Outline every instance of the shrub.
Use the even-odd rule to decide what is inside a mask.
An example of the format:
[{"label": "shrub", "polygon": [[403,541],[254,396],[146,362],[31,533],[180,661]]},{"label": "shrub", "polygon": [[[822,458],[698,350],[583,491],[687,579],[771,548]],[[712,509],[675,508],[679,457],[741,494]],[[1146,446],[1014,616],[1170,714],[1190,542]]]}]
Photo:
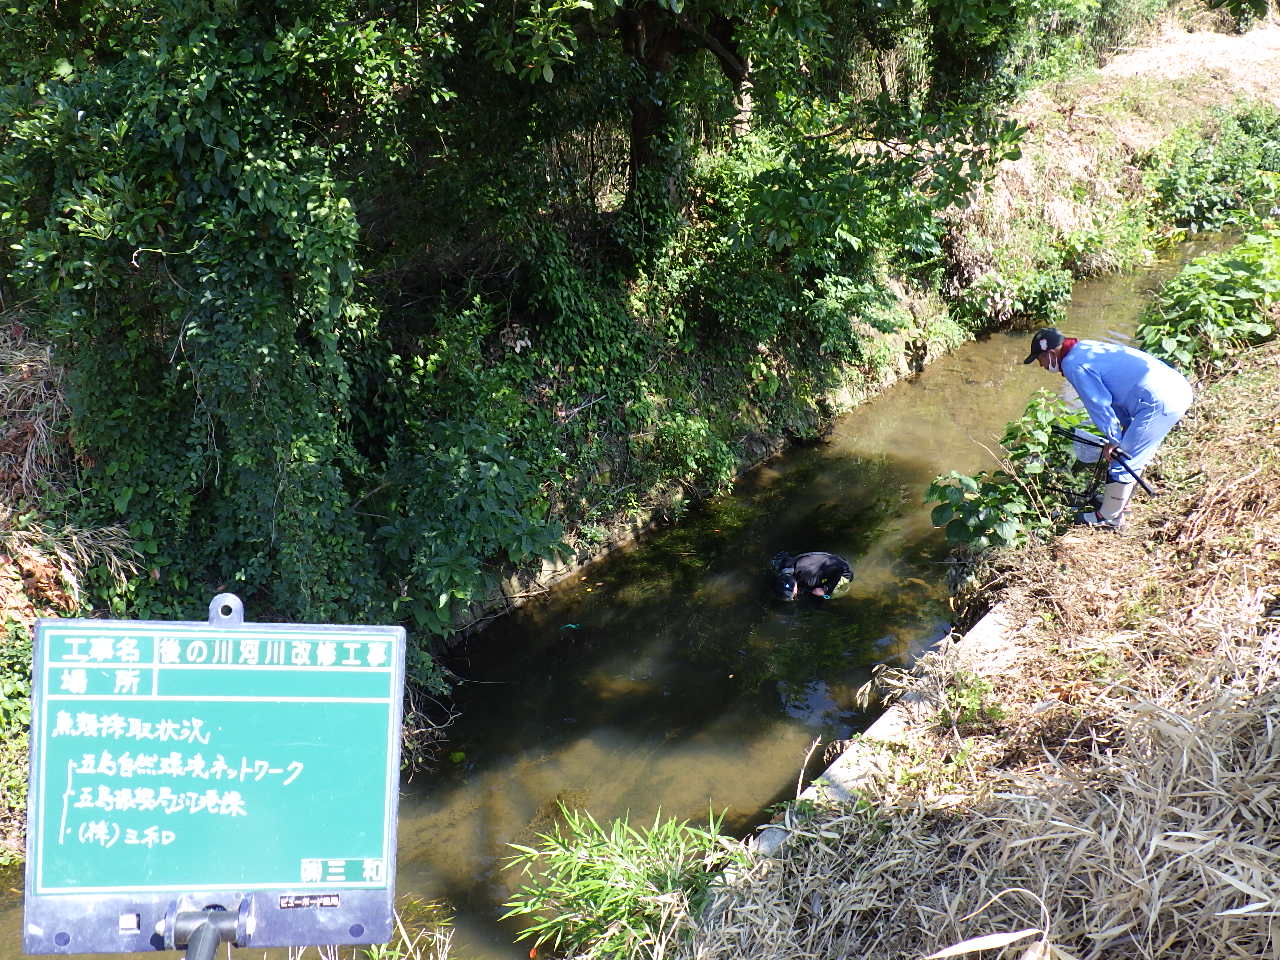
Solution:
[{"label": "shrub", "polygon": [[1031,266],[1023,271],[1005,273],[996,271],[986,274],[964,292],[958,303],[958,312],[974,331],[1007,327],[1019,321],[1030,326],[1055,325],[1064,315],[1064,305],[1071,296],[1072,276],[1067,270]]},{"label": "shrub", "polygon": [[1273,231],[1247,237],[1245,241],[1224,253],[1196,258],[1166,285],[1138,324],[1137,337],[1142,348],[1186,370],[1196,366],[1219,367],[1238,349],[1271,338],[1276,330],[1266,317],[1267,310],[1280,299],[1280,233]]},{"label": "shrub", "polygon": [[1200,129],[1186,128],[1165,140],[1148,159],[1148,184],[1155,194],[1155,213],[1179,227],[1195,232],[1248,222],[1268,214],[1280,200],[1280,110],[1266,103],[1241,107],[1233,113],[1218,111],[1215,115],[1218,130],[1208,135]]},{"label": "shrub", "polygon": [[979,552],[994,547],[1019,544],[1036,533],[1053,531],[1071,514],[1068,491],[1062,484],[1076,485],[1082,482],[1081,470],[1073,454],[1071,440],[1052,431],[1054,425],[1069,430],[1084,421],[1084,411],[1071,411],[1061,398],[1041,390],[1030,402],[1022,417],[1010,423],[1000,441],[1007,454],[1006,468],[970,476],[954,471],[935,479],[926,492],[926,501],[939,503],[930,516],[934,525],[944,528],[948,541]]}]

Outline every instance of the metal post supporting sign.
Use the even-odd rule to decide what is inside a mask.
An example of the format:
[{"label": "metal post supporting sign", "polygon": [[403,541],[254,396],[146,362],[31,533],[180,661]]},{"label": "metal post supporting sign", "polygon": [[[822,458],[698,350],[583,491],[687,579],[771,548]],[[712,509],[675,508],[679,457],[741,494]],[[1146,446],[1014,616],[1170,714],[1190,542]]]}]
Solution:
[{"label": "metal post supporting sign", "polygon": [[41,619],[36,624],[33,666],[31,765],[23,950],[30,954],[103,953],[184,949],[195,960],[225,941],[245,948],[388,942],[392,931],[405,632],[403,628],[245,623],[240,599],[224,593],[212,599],[208,623]]}]

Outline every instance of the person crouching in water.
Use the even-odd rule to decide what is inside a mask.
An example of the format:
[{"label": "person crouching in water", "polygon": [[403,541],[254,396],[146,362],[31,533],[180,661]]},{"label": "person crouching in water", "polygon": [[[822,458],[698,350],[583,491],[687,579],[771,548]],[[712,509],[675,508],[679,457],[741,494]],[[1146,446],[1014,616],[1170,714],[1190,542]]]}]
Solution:
[{"label": "person crouching in water", "polygon": [[823,599],[828,599],[842,580],[852,577],[852,569],[845,559],[835,554],[826,552],[807,552],[796,555],[783,551],[774,555],[769,564],[776,575],[774,586],[776,591],[783,599],[792,600],[797,597],[801,589]]},{"label": "person crouching in water", "polygon": [[[1101,454],[1109,466],[1101,506],[1078,516],[1081,523],[1118,529],[1135,483],[1135,479],[1150,462],[1167,434],[1186,412],[1193,399],[1193,387],[1179,371],[1146,352],[1118,344],[1066,337],[1055,328],[1044,328],[1033,334],[1031,350],[1023,364],[1037,361],[1043,369],[1059,372],[1076,390],[1088,414],[1105,441]],[[1122,455],[1132,475],[1119,462]]]}]

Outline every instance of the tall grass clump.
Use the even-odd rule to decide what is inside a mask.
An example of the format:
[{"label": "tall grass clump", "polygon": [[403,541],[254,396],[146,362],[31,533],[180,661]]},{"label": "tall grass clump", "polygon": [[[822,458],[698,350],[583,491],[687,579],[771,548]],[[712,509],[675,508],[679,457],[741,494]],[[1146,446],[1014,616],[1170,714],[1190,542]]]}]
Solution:
[{"label": "tall grass clump", "polygon": [[84,587],[91,570],[98,568],[117,590],[141,572],[132,537],[119,525],[89,525],[73,516],[81,469],[72,444],[69,410],[65,398],[64,373],[47,346],[28,338],[23,315],[12,311],[0,317],[0,422],[6,426],[0,437],[0,552],[27,570],[28,574],[48,572],[49,576],[36,576],[53,595],[45,596],[71,613],[83,602]]},{"label": "tall grass clump", "polygon": [[520,853],[507,862],[506,868],[518,868],[531,878],[507,903],[509,916],[530,920],[518,939],[533,939],[536,948],[549,943],[554,951],[595,960],[638,960],[663,956],[668,947],[688,932],[688,917],[698,915],[719,872],[745,858],[744,852],[719,832],[720,819],[712,816],[707,829],[692,826],[686,821],[662,820],[659,812],[650,828],[635,828],[623,819],[604,827],[586,812],[561,808],[564,823],[539,836],[539,847],[511,844]]}]

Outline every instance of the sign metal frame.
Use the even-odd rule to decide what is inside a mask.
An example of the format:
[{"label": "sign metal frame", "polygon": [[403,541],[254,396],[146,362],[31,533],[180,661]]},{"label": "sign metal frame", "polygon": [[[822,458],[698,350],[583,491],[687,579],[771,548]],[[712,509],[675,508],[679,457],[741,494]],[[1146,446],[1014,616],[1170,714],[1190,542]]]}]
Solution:
[{"label": "sign metal frame", "polygon": [[[38,619],[33,646],[31,746],[23,949],[26,954],[114,953],[180,949],[194,916],[213,917],[224,938],[243,948],[384,943],[392,936],[405,650],[404,627],[246,623],[239,598],[222,593],[212,599],[208,622]],[[184,662],[172,642],[202,651],[219,642],[234,650],[262,641],[327,651],[326,657],[277,664]],[[369,777],[335,785],[307,775],[307,763],[281,760],[280,749],[317,759],[328,755],[368,757]],[[96,663],[88,655],[77,677],[69,650],[87,649],[94,638],[102,649],[152,652],[130,672],[119,662]],[[349,844],[356,860],[299,860],[292,854],[314,834],[320,846]],[[216,752],[226,728],[228,744],[252,743],[273,760],[228,759]],[[72,715],[76,703],[111,709],[113,741],[89,714]],[[125,673],[133,686],[120,695],[90,690],[95,682]],[[344,711],[362,711],[363,727],[344,721]],[[194,715],[202,706],[215,710],[211,725]],[[160,824],[141,830],[139,808]],[[337,645],[347,648],[350,661],[333,662]],[[360,730],[377,732],[385,741],[359,740]],[[347,877],[348,863],[364,864],[363,872]],[[168,643],[166,663],[157,652],[161,637]],[[296,861],[300,867],[291,879],[281,872]],[[357,696],[331,696],[350,684]],[[70,751],[84,748],[81,760],[67,760]],[[129,709],[153,720],[120,716]],[[216,778],[206,761],[217,755]],[[124,759],[135,766],[121,779]],[[288,795],[287,811],[274,798]],[[115,779],[102,773],[109,762]],[[172,717],[191,716],[181,726]]]}]

